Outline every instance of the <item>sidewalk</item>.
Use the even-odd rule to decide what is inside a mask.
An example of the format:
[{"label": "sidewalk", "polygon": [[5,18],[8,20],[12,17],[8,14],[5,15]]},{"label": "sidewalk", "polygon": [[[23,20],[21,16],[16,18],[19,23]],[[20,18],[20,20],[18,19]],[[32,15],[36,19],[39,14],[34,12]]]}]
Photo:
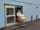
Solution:
[{"label": "sidewalk", "polygon": [[[32,22],[32,23],[29,22],[22,25],[21,24],[9,27],[3,28],[5,29],[2,28],[1,30],[40,30],[40,21],[38,21],[39,24],[36,23],[36,24]],[[16,28],[13,28],[14,27]]]}]

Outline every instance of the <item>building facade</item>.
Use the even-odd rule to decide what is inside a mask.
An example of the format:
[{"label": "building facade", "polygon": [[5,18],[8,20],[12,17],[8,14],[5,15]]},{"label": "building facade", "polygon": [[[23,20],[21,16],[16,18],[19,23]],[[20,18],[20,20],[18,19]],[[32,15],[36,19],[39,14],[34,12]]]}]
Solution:
[{"label": "building facade", "polygon": [[[32,15],[32,0],[28,0],[26,1],[26,0],[0,0],[0,28],[4,27],[5,26],[7,25],[7,26],[10,25],[10,23],[12,24],[15,24],[16,23],[8,22],[8,20],[10,20],[10,18],[6,18],[11,16],[16,16],[14,15],[15,14],[14,12],[15,12],[15,7],[17,9],[17,8],[20,8],[22,13],[26,16],[29,17]],[[11,20],[13,20],[12,18],[14,18],[14,17],[11,17]],[[29,21],[29,20],[26,20],[26,21]],[[15,20],[14,21],[15,22]],[[12,7],[12,8],[11,7]],[[13,10],[14,10],[14,11]],[[29,18],[30,19],[30,18]],[[9,24],[8,24],[9,23]]]}]

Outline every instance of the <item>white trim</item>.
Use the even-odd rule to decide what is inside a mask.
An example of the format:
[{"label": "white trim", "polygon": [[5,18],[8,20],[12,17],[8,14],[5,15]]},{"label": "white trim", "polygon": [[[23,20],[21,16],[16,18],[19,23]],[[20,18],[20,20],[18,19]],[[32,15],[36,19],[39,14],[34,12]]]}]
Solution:
[{"label": "white trim", "polygon": [[6,17],[11,17],[16,15],[9,15],[7,16],[6,14]]},{"label": "white trim", "polygon": [[4,6],[7,8],[15,8],[15,6]]},{"label": "white trim", "polygon": [[16,24],[17,23],[10,23],[6,25],[8,27]]}]

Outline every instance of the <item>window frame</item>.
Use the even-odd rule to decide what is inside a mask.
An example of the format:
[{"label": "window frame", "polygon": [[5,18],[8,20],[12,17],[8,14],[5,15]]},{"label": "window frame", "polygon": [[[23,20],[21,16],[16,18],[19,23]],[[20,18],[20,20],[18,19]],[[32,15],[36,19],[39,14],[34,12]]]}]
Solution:
[{"label": "window frame", "polygon": [[[7,17],[15,16],[15,11],[15,6],[9,6],[5,5],[5,11],[4,9],[5,13],[4,11],[5,15],[6,19],[5,18],[6,22],[6,26],[12,25],[15,24],[15,17],[14,19],[14,23],[8,23],[7,25]],[[6,9],[7,11],[7,8],[13,8],[14,9],[13,13],[14,11],[14,14],[13,15],[9,15],[5,14],[7,13]]]}]

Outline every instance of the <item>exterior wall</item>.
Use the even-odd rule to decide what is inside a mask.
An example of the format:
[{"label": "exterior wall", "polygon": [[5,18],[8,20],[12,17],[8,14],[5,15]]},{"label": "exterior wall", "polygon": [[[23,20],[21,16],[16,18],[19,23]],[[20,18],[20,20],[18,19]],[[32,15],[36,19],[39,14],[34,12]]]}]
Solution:
[{"label": "exterior wall", "polygon": [[[21,3],[18,2],[18,4],[22,4],[23,6],[24,15],[27,16],[31,16],[32,15],[31,11],[32,13],[32,0],[17,0],[15,1],[20,1]],[[23,2],[25,3],[22,3]]]},{"label": "exterior wall", "polygon": [[[4,16],[4,2],[6,3],[7,2],[9,3],[10,2],[11,3],[13,4],[15,2],[15,0],[9,0],[9,2],[5,0],[0,0],[0,28],[1,28],[5,26],[5,18],[4,17],[6,17]],[[11,1],[11,2],[10,2]]]},{"label": "exterior wall", "polygon": [[4,26],[4,5],[2,4],[4,4],[3,0],[0,0],[0,28]]},{"label": "exterior wall", "polygon": [[36,19],[36,16],[37,14],[39,19],[40,17],[40,0],[15,0],[18,1],[25,2],[27,3],[22,3],[23,7],[24,15],[29,17],[30,20],[30,16],[33,16],[33,19]]},{"label": "exterior wall", "polygon": [[[23,6],[23,13],[25,16],[27,16],[28,19],[27,21],[30,21],[30,16],[32,16],[32,0],[16,0],[16,1],[20,1],[18,3],[16,2],[18,4]],[[21,3],[20,3],[21,2]],[[24,3],[23,3],[24,2]]]},{"label": "exterior wall", "polygon": [[[32,8],[31,10],[32,6],[32,0],[28,0],[26,3],[26,0],[5,0],[5,3],[13,4],[18,5],[22,5],[23,7],[23,14],[26,16],[30,17],[32,14]],[[5,23],[4,14],[4,0],[1,0],[0,3],[1,1],[0,6],[1,6],[0,9],[0,28],[4,26],[5,25],[4,21]],[[21,2],[16,2],[16,1],[20,1]],[[24,3],[23,4],[23,2],[24,2]],[[29,19],[30,19],[30,18],[29,17]]]}]

